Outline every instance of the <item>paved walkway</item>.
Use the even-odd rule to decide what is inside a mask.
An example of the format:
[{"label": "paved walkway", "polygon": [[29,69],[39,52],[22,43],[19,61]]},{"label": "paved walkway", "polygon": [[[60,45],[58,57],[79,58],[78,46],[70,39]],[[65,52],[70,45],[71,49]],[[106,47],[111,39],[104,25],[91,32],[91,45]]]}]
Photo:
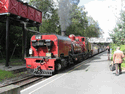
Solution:
[{"label": "paved walkway", "polygon": [[125,72],[122,72],[124,73],[118,76],[115,76],[115,71],[113,72],[112,73],[109,69],[109,65],[110,61],[107,60],[107,53],[105,52],[102,53],[88,60],[86,60],[70,69],[69,70],[51,77],[48,79],[36,84],[21,91],[21,94],[125,94]]}]

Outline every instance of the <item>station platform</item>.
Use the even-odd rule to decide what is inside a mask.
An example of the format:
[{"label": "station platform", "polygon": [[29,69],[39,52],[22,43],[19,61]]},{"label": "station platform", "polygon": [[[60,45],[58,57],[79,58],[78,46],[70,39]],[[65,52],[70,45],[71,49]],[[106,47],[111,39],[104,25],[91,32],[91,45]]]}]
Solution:
[{"label": "station platform", "polygon": [[51,77],[47,79],[29,87],[20,91],[20,94],[124,94],[125,84],[125,71],[123,70],[121,75],[117,76],[115,75],[115,71],[110,71],[109,66],[109,64],[112,62],[108,60],[107,52],[103,52],[103,53],[97,55],[80,63],[69,69]]}]

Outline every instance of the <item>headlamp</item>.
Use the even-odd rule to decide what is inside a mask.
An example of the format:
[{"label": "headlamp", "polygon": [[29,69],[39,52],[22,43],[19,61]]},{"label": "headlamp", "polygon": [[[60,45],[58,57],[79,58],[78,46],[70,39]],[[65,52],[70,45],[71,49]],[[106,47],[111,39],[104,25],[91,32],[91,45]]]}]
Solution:
[{"label": "headlamp", "polygon": [[50,42],[52,40],[45,40],[45,42]]},{"label": "headlamp", "polygon": [[29,55],[32,55],[33,53],[33,51],[31,47],[29,50]]},{"label": "headlamp", "polygon": [[36,37],[35,35],[36,39],[41,39],[41,35],[36,35]]}]

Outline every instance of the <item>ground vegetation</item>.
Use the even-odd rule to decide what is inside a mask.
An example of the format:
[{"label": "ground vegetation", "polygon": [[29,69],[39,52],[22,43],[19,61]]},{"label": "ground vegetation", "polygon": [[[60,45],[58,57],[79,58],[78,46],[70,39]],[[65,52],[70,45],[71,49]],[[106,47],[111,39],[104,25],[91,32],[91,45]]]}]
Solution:
[{"label": "ground vegetation", "polygon": [[[119,45],[121,52],[122,50],[125,56],[125,11],[121,11],[120,16],[120,18],[119,18],[115,28],[113,30],[110,34],[111,38],[112,38],[113,42],[114,43],[110,44],[112,52],[112,56],[113,56],[114,50],[115,52],[116,50],[116,49]],[[123,58],[122,68],[123,67],[125,67],[125,58]],[[113,60],[113,57],[112,58],[111,56],[111,60]]]}]

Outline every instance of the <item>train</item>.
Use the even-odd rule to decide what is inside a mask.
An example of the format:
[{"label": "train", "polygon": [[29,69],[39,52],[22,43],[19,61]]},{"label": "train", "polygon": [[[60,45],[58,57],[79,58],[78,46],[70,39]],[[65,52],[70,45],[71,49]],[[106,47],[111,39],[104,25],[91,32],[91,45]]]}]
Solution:
[{"label": "train", "polygon": [[50,76],[67,67],[77,63],[78,62],[83,61],[83,60],[88,58],[105,50],[105,47],[103,46],[100,47],[96,44],[92,44],[89,42],[87,37],[80,36],[76,36],[73,34],[68,35],[70,36],[62,36],[55,34],[36,34],[31,37],[29,53],[29,57],[27,57],[25,58],[26,62],[26,67],[29,73],[36,76]]}]

